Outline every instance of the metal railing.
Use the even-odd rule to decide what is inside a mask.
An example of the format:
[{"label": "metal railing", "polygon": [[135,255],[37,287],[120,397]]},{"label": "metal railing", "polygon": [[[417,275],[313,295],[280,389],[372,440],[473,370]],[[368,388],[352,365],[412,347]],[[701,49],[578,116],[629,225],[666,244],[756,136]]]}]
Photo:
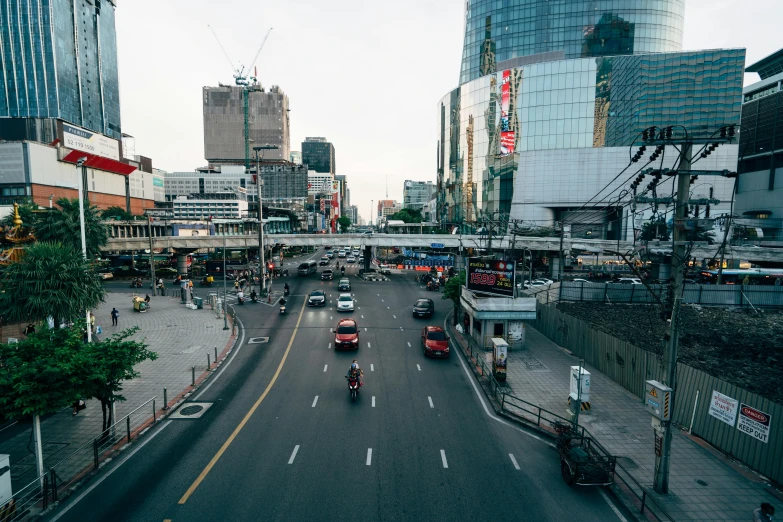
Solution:
[{"label": "metal railing", "polygon": [[[467,346],[463,347],[461,342],[454,343],[462,349],[477,379],[484,389],[489,400],[495,403],[498,412],[535,427],[554,436],[556,423],[571,423],[573,421],[509,393],[495,378],[484,357],[485,352],[471,336],[460,334],[467,342]],[[649,495],[648,490],[641,485],[621,464],[617,462],[615,472],[615,484],[638,510],[642,514],[653,518],[656,522],[674,521],[657,501]],[[580,436],[588,436],[600,446],[600,442],[582,426],[577,426]],[[452,326],[447,318],[447,327],[450,336],[454,337]]]},{"label": "metal railing", "polygon": [[33,519],[46,510],[50,502],[61,500],[71,492],[78,483],[96,473],[106,461],[116,456],[125,446],[138,439],[145,430],[157,422],[156,399],[154,396],[116,422],[98,436],[79,447],[67,456],[48,468],[44,474],[16,492],[6,504],[0,507],[0,521],[5,522],[19,522]]}]

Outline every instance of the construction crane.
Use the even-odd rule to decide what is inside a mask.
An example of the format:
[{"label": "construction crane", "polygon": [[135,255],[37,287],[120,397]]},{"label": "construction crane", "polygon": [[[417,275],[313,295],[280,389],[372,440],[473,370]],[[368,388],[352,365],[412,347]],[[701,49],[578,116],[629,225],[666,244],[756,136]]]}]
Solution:
[{"label": "construction crane", "polygon": [[[249,91],[263,91],[263,88],[258,81],[257,71],[255,65],[266,42],[273,28],[270,27],[263,39],[252,61],[247,68],[248,74],[245,73],[245,66],[236,67],[212,27],[208,25],[209,28],[231,67],[236,85],[243,87],[244,142],[245,162],[245,168],[249,171],[250,163],[249,113]],[[254,71],[251,76],[248,71]]]}]

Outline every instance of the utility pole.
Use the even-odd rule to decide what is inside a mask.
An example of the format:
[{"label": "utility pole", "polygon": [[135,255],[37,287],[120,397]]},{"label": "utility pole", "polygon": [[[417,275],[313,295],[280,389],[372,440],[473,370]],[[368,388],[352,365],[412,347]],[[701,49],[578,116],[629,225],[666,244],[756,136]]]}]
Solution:
[{"label": "utility pole", "polygon": [[[686,236],[684,228],[684,221],[687,216],[692,156],[693,142],[685,142],[682,147],[680,166],[677,175],[677,188],[673,226],[673,248],[671,260],[672,282],[670,289],[672,302],[672,309],[670,321],[669,343],[664,356],[665,375],[663,383],[672,389],[676,391],[676,370],[679,334],[679,314],[682,297],[681,292],[685,270]],[[663,441],[660,456],[656,456],[654,484],[654,490],[659,493],[668,493],[671,453],[672,425],[671,421],[662,421]],[[672,403],[669,407],[674,408],[675,394],[672,394]]]},{"label": "utility pole", "polygon": [[[264,246],[264,237],[262,193],[263,184],[261,179],[260,164],[263,155],[262,150],[271,150],[279,148],[275,145],[268,145],[264,146],[256,146],[252,148],[256,153],[256,182],[258,206],[259,238],[259,271],[261,294],[266,288],[266,281],[265,274],[266,270]],[[271,295],[268,300],[271,302]]]},{"label": "utility pole", "polygon": [[[84,259],[88,259],[86,243],[85,215],[84,213],[85,199],[87,196],[87,169],[86,164],[88,157],[82,157],[77,162],[77,168],[81,168],[81,180],[79,180],[78,201],[79,205],[80,227],[80,231],[82,251]],[[86,309],[85,314],[86,322],[87,340],[88,344],[92,342],[92,337],[90,315],[90,311]]]},{"label": "utility pole", "polygon": [[562,278],[564,258],[563,254],[564,232],[564,227],[565,229],[564,221],[560,220],[560,235],[559,256],[558,277],[558,281],[562,282]]},{"label": "utility pole", "polygon": [[152,230],[151,223],[152,225],[152,217],[148,217],[148,233],[149,237],[150,259],[150,266],[153,290],[153,294],[156,295],[156,281],[154,261],[153,241]]}]

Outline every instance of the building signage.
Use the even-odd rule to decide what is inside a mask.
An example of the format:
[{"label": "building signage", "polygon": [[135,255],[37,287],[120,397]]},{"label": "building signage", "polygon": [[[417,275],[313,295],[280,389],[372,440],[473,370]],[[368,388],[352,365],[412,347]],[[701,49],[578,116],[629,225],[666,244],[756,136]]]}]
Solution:
[{"label": "building signage", "polygon": [[470,258],[468,263],[467,280],[467,289],[484,293],[495,294],[507,297],[514,297],[514,291],[515,265],[513,261],[509,262],[502,260],[483,260],[479,258]]},{"label": "building signage", "polygon": [[157,177],[153,177],[153,185],[155,186],[164,187],[164,179]]},{"label": "building signage", "polygon": [[444,244],[442,243],[431,243],[431,248],[436,249],[442,249],[444,248]]},{"label": "building signage", "polygon": [[515,137],[515,131],[511,129],[510,116],[510,90],[511,70],[506,70],[502,72],[501,95],[501,110],[500,125],[501,129],[500,152],[501,155],[508,155],[514,153]]},{"label": "building signage", "polygon": [[89,131],[85,129],[68,124],[63,123],[63,145],[69,148],[82,151],[118,161],[120,160],[119,145],[118,141],[103,135]]},{"label": "building signage", "polygon": [[768,443],[771,421],[771,417],[767,414],[742,403],[739,412],[739,420],[737,424],[737,429],[765,443]]},{"label": "building signage", "polygon": [[736,420],[738,405],[738,401],[731,398],[716,391],[713,391],[713,393],[709,409],[709,415],[714,417],[723,422],[733,427]]}]

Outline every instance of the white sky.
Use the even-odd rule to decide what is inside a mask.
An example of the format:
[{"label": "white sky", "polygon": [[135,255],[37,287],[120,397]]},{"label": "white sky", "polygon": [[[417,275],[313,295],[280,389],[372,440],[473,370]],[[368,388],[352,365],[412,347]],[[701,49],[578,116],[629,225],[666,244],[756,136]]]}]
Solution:
[{"label": "white sky", "polygon": [[[201,86],[232,82],[232,70],[206,24],[212,25],[235,65],[249,63],[269,27],[274,27],[257,63],[260,81],[266,86],[279,85],[290,98],[291,150],[300,150],[305,136],[324,136],[335,144],[337,173],[347,175],[352,204],[358,205],[361,217],[368,218],[371,200],[386,199],[384,185],[388,176],[388,198],[401,201],[403,180],[436,180],[437,104],[441,97],[457,86],[463,38],[464,2],[456,0],[413,0],[379,1],[339,0],[286,0],[253,2],[248,0],[121,0],[116,12],[123,131],[136,137],[136,153],[152,158],[154,166],[169,171],[190,171],[204,164]],[[780,0],[686,0],[685,49],[746,47],[749,64],[783,47],[777,36],[783,17]],[[749,83],[759,79],[755,74],[746,77]]]}]

